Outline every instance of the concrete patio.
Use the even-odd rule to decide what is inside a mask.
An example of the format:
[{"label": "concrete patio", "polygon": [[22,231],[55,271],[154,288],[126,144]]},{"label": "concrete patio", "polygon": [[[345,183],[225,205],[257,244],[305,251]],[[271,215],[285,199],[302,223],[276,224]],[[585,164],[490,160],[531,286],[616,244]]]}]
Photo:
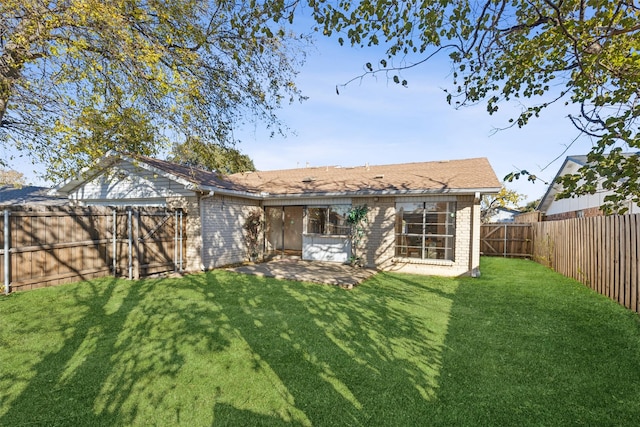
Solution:
[{"label": "concrete patio", "polygon": [[266,277],[271,277],[280,279],[325,284],[336,285],[350,289],[359,284],[376,273],[376,270],[363,268],[358,268],[343,264],[330,262],[308,261],[301,260],[297,258],[283,258],[262,263],[245,265],[236,267],[228,268],[229,271]]}]

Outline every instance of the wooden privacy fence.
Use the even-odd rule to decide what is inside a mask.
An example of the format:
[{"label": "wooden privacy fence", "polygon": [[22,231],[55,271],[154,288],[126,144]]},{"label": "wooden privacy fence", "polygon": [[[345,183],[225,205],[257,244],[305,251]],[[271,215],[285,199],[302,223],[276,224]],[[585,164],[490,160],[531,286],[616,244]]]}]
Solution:
[{"label": "wooden privacy fence", "polygon": [[482,255],[491,256],[516,257],[531,257],[533,237],[531,224],[505,223],[498,223],[496,224],[484,224],[481,226],[480,249]]},{"label": "wooden privacy fence", "polygon": [[557,221],[550,221],[532,224],[534,232],[533,257],[535,261],[547,266],[564,275],[575,279],[626,307],[640,313],[640,268],[639,264],[640,246],[640,214],[595,217]]},{"label": "wooden privacy fence", "polygon": [[111,275],[120,277],[137,278],[170,271],[182,271],[185,248],[183,211],[170,212],[163,209],[133,209],[93,207],[89,208],[47,208],[36,210],[14,207],[0,212],[0,276],[3,281],[5,292],[43,287],[78,280],[82,280]]}]

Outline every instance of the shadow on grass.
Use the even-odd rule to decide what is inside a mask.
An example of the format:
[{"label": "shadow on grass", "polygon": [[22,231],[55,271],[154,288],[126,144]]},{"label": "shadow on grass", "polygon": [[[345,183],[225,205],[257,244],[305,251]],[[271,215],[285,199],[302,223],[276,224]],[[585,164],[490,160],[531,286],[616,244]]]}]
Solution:
[{"label": "shadow on grass", "polygon": [[[7,385],[7,392],[0,391],[0,425],[305,425],[420,425],[437,413],[443,348],[449,325],[449,314],[458,282],[452,278],[439,280],[381,273],[351,292],[335,287],[296,283],[219,271],[185,278],[134,282],[103,280],[17,295],[17,299],[40,297],[30,302],[31,312],[23,313],[26,322],[18,324],[19,313],[10,314],[15,333],[6,337],[24,360],[12,365],[21,367],[12,379],[0,379],[0,385]],[[28,342],[16,343],[19,336],[25,337]]]},{"label": "shadow on grass", "polygon": [[[277,419],[302,425],[420,425],[433,411],[432,402],[437,394],[442,348],[446,333],[451,292],[457,286],[450,280],[435,293],[424,292],[421,284],[395,275],[380,275],[351,292],[336,288],[228,274],[229,276],[209,275],[206,287],[212,301],[225,301],[220,305],[230,325],[247,343],[255,362],[255,373],[265,370],[272,372],[287,401],[299,412],[272,414]],[[245,412],[233,410],[233,405],[215,403],[213,425],[231,425],[235,422],[273,425],[261,418],[257,420]],[[256,282],[261,289],[256,291]]]},{"label": "shadow on grass", "polygon": [[209,426],[262,425],[268,426],[383,425],[621,425],[638,419],[640,395],[636,380],[640,375],[640,326],[624,309],[613,309],[610,302],[573,283],[552,284],[560,279],[532,265],[505,263],[507,270],[474,279],[450,279],[381,273],[353,290],[248,276],[221,271],[181,278],[132,282],[107,279],[14,295],[0,301],[3,324],[0,334],[0,425],[170,425]]},{"label": "shadow on grass", "polygon": [[640,415],[640,320],[636,315],[575,281],[563,277],[532,261],[485,258],[483,262],[483,276],[476,280],[463,280],[457,289],[451,311],[446,345],[442,355],[443,369],[439,395],[442,416],[435,425],[536,425],[561,426],[584,425],[636,425]]},{"label": "shadow on grass", "polygon": [[[186,362],[184,348],[196,347],[207,352],[224,351],[228,342],[209,320],[213,317],[209,311],[216,308],[196,306],[187,298],[183,301],[159,280],[131,282],[122,280],[103,279],[82,283],[12,295],[11,300],[27,299],[30,304],[21,306],[22,312],[5,312],[3,327],[12,331],[10,335],[0,333],[4,366],[0,366],[0,426],[36,425],[105,425],[160,424],[171,425],[179,423],[182,403],[170,395],[179,382],[179,374]],[[155,410],[161,410],[157,418],[150,416]],[[179,293],[187,297],[185,290]]]},{"label": "shadow on grass", "polygon": [[[0,425],[31,425],[63,424],[68,425],[82,422],[85,418],[85,408],[78,408],[78,403],[98,396],[99,386],[106,378],[112,364],[110,351],[95,351],[96,346],[114,348],[117,334],[104,333],[110,330],[121,330],[126,314],[114,312],[112,316],[105,316],[105,309],[115,290],[115,280],[101,280],[87,283],[82,287],[75,287],[71,295],[63,295],[50,289],[15,295],[11,298],[24,298],[36,295],[50,294],[54,297],[49,301],[38,301],[49,305],[41,305],[40,310],[23,313],[23,322],[16,322],[17,315],[12,317],[13,322],[4,325],[13,329],[15,334],[23,336],[26,341],[13,346],[13,356],[23,358],[18,365],[23,369],[17,371],[11,381],[13,387],[26,383],[19,396],[12,400],[10,408],[0,419]],[[129,302],[120,306],[119,311],[129,310],[136,302],[135,287],[123,299]],[[111,414],[105,414],[99,421],[105,424],[115,423],[117,419]],[[3,398],[3,407],[12,396],[6,394]],[[64,310],[69,306],[73,308],[69,311]],[[31,367],[28,363],[37,361]]]}]

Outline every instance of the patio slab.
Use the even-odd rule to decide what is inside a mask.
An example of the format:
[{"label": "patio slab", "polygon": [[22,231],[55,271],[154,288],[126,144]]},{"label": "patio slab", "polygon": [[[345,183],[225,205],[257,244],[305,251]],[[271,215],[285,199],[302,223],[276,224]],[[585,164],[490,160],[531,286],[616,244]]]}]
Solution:
[{"label": "patio slab", "polygon": [[229,268],[227,270],[245,274],[249,274],[266,277],[315,283],[336,285],[350,289],[376,273],[376,270],[363,268],[358,268],[343,264],[331,262],[310,261],[306,261],[294,258],[284,258],[256,264],[251,264]]}]

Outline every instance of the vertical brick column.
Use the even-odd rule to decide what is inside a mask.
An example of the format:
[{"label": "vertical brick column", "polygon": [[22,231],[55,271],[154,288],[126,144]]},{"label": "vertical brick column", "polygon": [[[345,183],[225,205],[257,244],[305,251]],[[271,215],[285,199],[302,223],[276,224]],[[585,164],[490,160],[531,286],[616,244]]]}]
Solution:
[{"label": "vertical brick column", "polygon": [[394,198],[390,197],[368,197],[366,198],[352,198],[352,206],[364,205],[368,206],[367,224],[365,226],[365,234],[361,243],[361,247],[365,249],[363,259],[365,267],[383,269],[391,264],[394,255],[395,247],[395,233],[394,229],[395,221],[395,207]]},{"label": "vertical brick column", "polygon": [[185,230],[182,238],[186,240],[186,249],[184,253],[184,267],[185,271],[190,272],[200,271],[202,263],[201,257],[202,241],[202,226],[200,214],[200,196],[195,196],[191,197],[183,197],[167,198],[167,206],[172,209],[182,209],[185,214],[183,221],[185,222]]}]

